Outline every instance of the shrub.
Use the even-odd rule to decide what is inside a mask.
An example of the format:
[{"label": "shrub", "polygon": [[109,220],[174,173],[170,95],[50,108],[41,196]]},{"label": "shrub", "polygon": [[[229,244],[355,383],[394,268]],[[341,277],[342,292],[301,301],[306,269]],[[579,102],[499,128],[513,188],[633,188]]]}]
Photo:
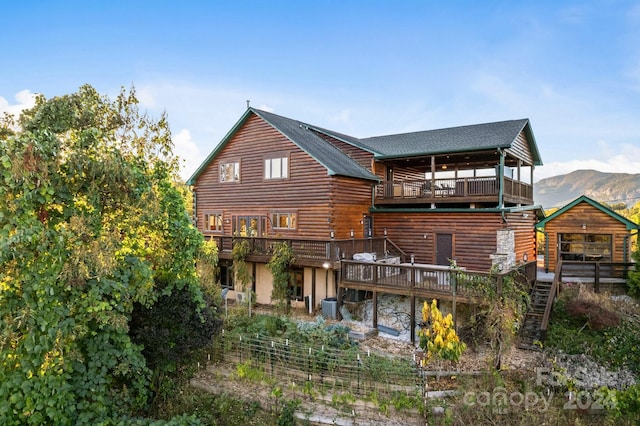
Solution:
[{"label": "shrub", "polygon": [[590,328],[594,330],[601,331],[608,328],[619,326],[621,321],[619,316],[614,312],[590,300],[585,300],[575,299],[568,302],[565,307],[567,313],[575,317],[580,318],[585,320]]}]

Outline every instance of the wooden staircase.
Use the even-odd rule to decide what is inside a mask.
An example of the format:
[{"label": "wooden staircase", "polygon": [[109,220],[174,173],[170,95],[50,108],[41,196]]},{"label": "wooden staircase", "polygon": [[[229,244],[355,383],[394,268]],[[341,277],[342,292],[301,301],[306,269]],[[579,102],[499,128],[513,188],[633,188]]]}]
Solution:
[{"label": "wooden staircase", "polygon": [[[531,293],[530,305],[525,315],[522,328],[520,330],[518,342],[518,348],[530,350],[541,350],[543,342],[545,338],[553,303],[557,292],[560,274],[556,274],[553,282],[540,281],[536,280]],[[562,268],[561,261],[558,267]]]}]

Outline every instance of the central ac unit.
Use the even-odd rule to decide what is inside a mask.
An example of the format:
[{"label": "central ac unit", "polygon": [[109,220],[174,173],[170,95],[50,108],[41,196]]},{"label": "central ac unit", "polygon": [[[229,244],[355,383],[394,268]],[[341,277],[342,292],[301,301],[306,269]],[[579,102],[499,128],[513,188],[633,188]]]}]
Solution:
[{"label": "central ac unit", "polygon": [[236,295],[236,301],[239,303],[244,303],[246,299],[246,294],[244,293],[238,292]]}]

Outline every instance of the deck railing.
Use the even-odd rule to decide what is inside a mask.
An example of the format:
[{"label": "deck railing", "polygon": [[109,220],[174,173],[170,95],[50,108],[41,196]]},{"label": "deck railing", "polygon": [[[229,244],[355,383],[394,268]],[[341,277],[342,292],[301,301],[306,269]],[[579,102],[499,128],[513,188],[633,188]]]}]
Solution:
[{"label": "deck railing", "polygon": [[[352,285],[383,291],[409,292],[418,290],[474,298],[482,298],[490,292],[501,294],[505,276],[513,272],[513,270],[493,274],[488,272],[470,271],[458,268],[436,265],[388,264],[380,262],[363,262],[344,260],[341,262],[342,274],[341,286],[348,287]],[[532,283],[527,279],[529,264],[525,264],[515,269],[521,272],[515,276],[522,277],[519,284],[526,286]]]},{"label": "deck railing", "polygon": [[[429,179],[390,181],[386,181],[378,185],[375,193],[376,199],[388,200],[397,199],[436,199],[468,197],[466,198],[481,197],[498,197],[499,193],[498,177],[465,177],[463,178]],[[533,186],[504,176],[503,193],[505,197],[523,200],[533,200]]]},{"label": "deck railing", "polygon": [[379,259],[391,257],[404,261],[406,255],[399,248],[385,237],[377,237],[362,239],[336,239],[332,240],[302,239],[267,237],[210,236],[216,243],[220,252],[230,252],[235,244],[244,240],[249,244],[249,255],[264,256],[270,256],[276,243],[284,241],[288,243],[293,250],[294,257],[299,260],[324,261],[335,262],[345,259],[352,259],[355,253],[372,253]]},{"label": "deck railing", "polygon": [[627,262],[612,262],[590,261],[572,261],[562,260],[556,267],[559,282],[576,281],[593,284],[594,292],[599,293],[601,284],[625,284],[629,273],[635,267],[635,263]]}]

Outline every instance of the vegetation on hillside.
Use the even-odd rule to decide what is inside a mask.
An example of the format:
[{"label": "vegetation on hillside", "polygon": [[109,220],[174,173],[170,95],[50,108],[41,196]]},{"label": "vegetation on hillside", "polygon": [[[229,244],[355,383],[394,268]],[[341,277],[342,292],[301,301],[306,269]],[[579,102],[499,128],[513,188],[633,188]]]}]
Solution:
[{"label": "vegetation on hillside", "polygon": [[[98,94],[91,86],[83,86],[77,93],[49,99],[39,95],[35,107],[24,112],[17,121],[6,118],[0,124],[0,258],[0,423],[4,425],[21,424],[93,424],[132,423],[131,417],[144,414],[158,386],[161,374],[175,370],[179,359],[206,342],[215,328],[215,309],[201,290],[195,263],[201,253],[203,237],[191,224],[181,195],[173,184],[178,169],[166,116],[155,121],[139,111],[134,91],[122,91],[114,102]],[[181,424],[193,421],[182,417]]]},{"label": "vegetation on hillside", "polygon": [[593,170],[577,170],[570,173],[538,180],[534,187],[534,199],[537,204],[541,205],[546,209],[563,206],[580,196],[585,195],[595,200],[613,205],[622,203],[628,206],[637,202],[640,198],[640,174],[612,173],[606,173]]}]

